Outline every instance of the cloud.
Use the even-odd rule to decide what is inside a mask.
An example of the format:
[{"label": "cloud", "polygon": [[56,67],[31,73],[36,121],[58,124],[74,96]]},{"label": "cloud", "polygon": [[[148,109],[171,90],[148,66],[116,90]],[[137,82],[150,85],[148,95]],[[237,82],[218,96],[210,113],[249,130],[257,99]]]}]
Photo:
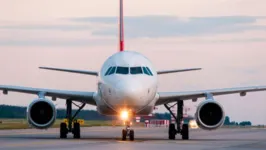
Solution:
[{"label": "cloud", "polygon": [[[164,39],[171,39],[175,43],[233,43],[256,42],[262,42],[266,41],[265,36],[259,36],[259,34],[250,34],[246,36],[247,31],[266,31],[265,17],[247,16],[231,16],[209,17],[198,17],[182,18],[174,16],[166,16],[154,15],[152,16],[129,16],[125,17],[125,24],[126,38],[134,40],[135,39],[149,39],[154,40],[158,39],[161,41]],[[81,18],[62,18],[54,22],[49,22],[26,24],[15,22],[17,23],[6,23],[2,22],[0,26],[1,35],[0,36],[0,46],[80,46],[101,45],[102,43],[109,44],[114,44],[118,33],[118,17],[85,17]],[[233,35],[241,35],[236,37]]]},{"label": "cloud", "polygon": [[66,25],[4,25],[0,26],[0,29],[4,29],[17,30],[55,30],[68,31],[72,31],[87,30],[91,30],[92,28],[92,26],[88,25],[70,25],[64,24]]},{"label": "cloud", "polygon": [[203,39],[189,40],[182,43],[188,42],[187,43],[195,42],[193,43],[220,43],[218,44],[223,43],[240,43],[255,42],[265,42],[266,40],[266,38],[251,38],[247,37],[249,38],[237,38],[221,39]]},{"label": "cloud", "polygon": [[111,39],[89,39],[85,40],[79,39],[61,39],[63,40],[57,39],[30,39],[22,40],[17,39],[13,40],[0,40],[0,46],[34,46],[49,47],[66,46],[70,47],[75,46],[73,47],[82,46],[96,46],[104,44],[107,45],[113,44],[115,41]]},{"label": "cloud", "polygon": [[[126,36],[132,38],[147,37],[151,38],[166,37],[178,37],[210,35],[224,34],[231,33],[236,33],[243,32],[251,30],[266,30],[266,25],[255,25],[258,19],[265,19],[264,17],[248,16],[231,16],[209,17],[202,17],[180,18],[173,16],[129,16],[125,18],[125,24]],[[117,17],[87,17],[82,18],[75,18],[69,19],[72,21],[82,23],[96,23],[113,24],[117,24],[118,20]],[[113,26],[113,27],[98,29],[91,32],[95,35],[105,35],[110,36],[117,35],[117,26]]]}]

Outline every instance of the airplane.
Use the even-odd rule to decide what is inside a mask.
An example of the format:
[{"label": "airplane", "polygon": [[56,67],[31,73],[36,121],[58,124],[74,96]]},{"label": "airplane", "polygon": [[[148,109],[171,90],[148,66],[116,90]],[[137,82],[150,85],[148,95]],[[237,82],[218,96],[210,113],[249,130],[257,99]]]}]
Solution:
[{"label": "airplane", "polygon": [[[132,142],[135,138],[134,131],[131,127],[130,120],[136,116],[146,116],[152,112],[155,106],[164,105],[166,108],[175,119],[176,123],[169,125],[168,136],[169,140],[174,140],[179,133],[184,141],[189,139],[189,125],[185,123],[181,124],[183,117],[183,109],[184,101],[191,100],[195,102],[200,98],[206,98],[198,106],[195,115],[196,122],[200,128],[207,130],[212,130],[217,129],[222,126],[225,118],[224,110],[220,103],[214,100],[214,96],[230,94],[240,94],[240,96],[245,96],[247,92],[266,91],[266,86],[256,86],[218,89],[194,91],[174,92],[162,92],[158,91],[158,76],[165,74],[201,70],[201,68],[180,69],[172,70],[156,70],[151,61],[141,54],[133,51],[128,51],[124,49],[124,36],[123,13],[123,0],[120,0],[119,39],[119,51],[115,53],[104,62],[100,71],[92,71],[56,68],[50,67],[38,67],[42,69],[96,76],[98,80],[97,89],[95,92],[91,91],[75,91],[26,87],[6,85],[0,85],[0,89],[5,95],[10,91],[38,95],[27,107],[27,120],[30,125],[38,129],[46,129],[52,126],[56,119],[56,109],[53,103],[58,98],[66,100],[66,113],[67,123],[63,122],[60,125],[60,138],[65,139],[69,133],[73,133],[73,138],[80,138],[80,124],[75,119],[78,113],[83,109],[86,104],[96,106],[98,112],[104,115],[119,116],[126,122],[126,128],[122,130],[122,140],[129,138]],[[178,107],[176,115],[171,111],[172,103]],[[79,109],[73,116],[72,114],[72,105],[76,105]],[[76,102],[83,104],[78,106]]]}]

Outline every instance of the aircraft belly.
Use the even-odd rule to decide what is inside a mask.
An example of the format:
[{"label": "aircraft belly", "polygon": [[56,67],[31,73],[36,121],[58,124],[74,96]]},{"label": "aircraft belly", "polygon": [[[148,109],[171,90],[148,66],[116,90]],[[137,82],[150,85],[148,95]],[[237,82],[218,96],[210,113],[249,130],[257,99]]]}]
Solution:
[{"label": "aircraft belly", "polygon": [[[104,115],[117,115],[120,109],[121,108],[122,108],[124,107],[116,106],[114,109],[106,105],[99,105],[97,108],[98,112]],[[151,113],[154,107],[154,106],[128,106],[127,108],[129,109],[136,110],[136,115],[147,115]]]},{"label": "aircraft belly", "polygon": [[113,105],[107,102],[103,99],[102,98],[102,102],[97,104],[97,109],[101,114],[106,115],[117,115],[121,109],[125,109],[124,108],[133,110],[135,111],[137,115],[147,115],[151,113],[154,107],[154,105],[153,103],[147,104],[144,103],[140,105],[133,104],[135,105],[126,104],[128,105],[121,104],[117,104]]}]

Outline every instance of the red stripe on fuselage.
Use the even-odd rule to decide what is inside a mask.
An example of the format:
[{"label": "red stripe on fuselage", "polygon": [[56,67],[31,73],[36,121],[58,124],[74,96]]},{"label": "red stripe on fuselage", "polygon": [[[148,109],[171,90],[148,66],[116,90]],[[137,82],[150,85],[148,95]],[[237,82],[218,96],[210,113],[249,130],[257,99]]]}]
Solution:
[{"label": "red stripe on fuselage", "polygon": [[122,41],[120,41],[120,51],[123,51],[124,49],[124,42]]}]

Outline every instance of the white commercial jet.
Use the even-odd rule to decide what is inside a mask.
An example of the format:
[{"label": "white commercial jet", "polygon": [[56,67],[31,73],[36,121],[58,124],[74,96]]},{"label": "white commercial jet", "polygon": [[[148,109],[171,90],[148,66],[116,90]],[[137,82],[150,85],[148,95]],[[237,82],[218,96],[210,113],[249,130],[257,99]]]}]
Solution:
[{"label": "white commercial jet", "polygon": [[[0,89],[4,94],[8,94],[8,91],[25,93],[30,94],[36,94],[38,97],[31,102],[27,109],[27,119],[30,125],[39,129],[45,129],[51,127],[55,121],[56,117],[56,109],[51,100],[47,99],[48,96],[54,101],[58,98],[65,99],[66,103],[68,123],[61,123],[60,128],[60,138],[66,138],[69,132],[73,133],[74,138],[80,138],[80,124],[74,119],[80,110],[87,104],[96,106],[98,112],[104,115],[113,115],[120,116],[126,121],[126,127],[122,132],[122,140],[126,140],[128,136],[130,140],[134,140],[134,130],[130,128],[129,120],[136,116],[147,115],[151,113],[155,106],[162,105],[166,107],[176,120],[176,124],[170,124],[169,129],[169,139],[175,139],[176,134],[181,134],[183,139],[189,139],[189,133],[188,124],[185,123],[181,124],[183,117],[183,101],[188,100],[197,101],[198,98],[207,98],[198,105],[195,116],[197,123],[202,129],[213,130],[222,126],[224,121],[225,116],[223,108],[219,103],[215,101],[213,96],[238,93],[242,96],[245,96],[247,92],[263,91],[266,90],[266,86],[243,87],[222,89],[196,91],[178,92],[160,92],[157,90],[158,86],[158,80],[156,76],[169,73],[190,71],[197,70],[201,68],[174,70],[156,71],[153,65],[146,57],[139,53],[130,51],[124,51],[123,14],[123,0],[120,0],[120,51],[108,58],[103,65],[100,72],[43,67],[39,67],[43,69],[76,73],[87,75],[98,76],[98,88],[96,92],[87,92],[45,89],[4,85],[0,85]],[[169,103],[174,103],[178,106],[177,117],[173,115],[173,113],[170,109]],[[72,117],[72,103],[80,108]],[[81,106],[76,105],[74,102],[82,102]]]}]

